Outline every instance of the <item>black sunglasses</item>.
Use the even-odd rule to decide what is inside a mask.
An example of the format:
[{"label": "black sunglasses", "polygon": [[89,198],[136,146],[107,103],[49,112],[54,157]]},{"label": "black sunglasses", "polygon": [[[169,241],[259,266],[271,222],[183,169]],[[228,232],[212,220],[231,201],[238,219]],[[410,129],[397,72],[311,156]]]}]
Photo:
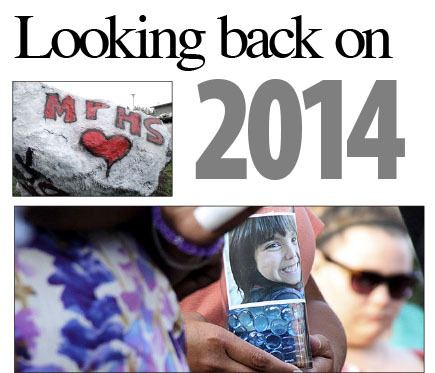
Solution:
[{"label": "black sunglasses", "polygon": [[329,255],[323,254],[325,260],[338,266],[350,273],[351,277],[351,288],[357,293],[365,295],[369,294],[378,286],[385,283],[388,287],[391,298],[396,300],[408,298],[412,295],[413,288],[419,279],[419,276],[415,273],[400,274],[389,276],[385,276],[377,272],[371,271],[366,271],[353,269],[343,264],[332,259]]}]

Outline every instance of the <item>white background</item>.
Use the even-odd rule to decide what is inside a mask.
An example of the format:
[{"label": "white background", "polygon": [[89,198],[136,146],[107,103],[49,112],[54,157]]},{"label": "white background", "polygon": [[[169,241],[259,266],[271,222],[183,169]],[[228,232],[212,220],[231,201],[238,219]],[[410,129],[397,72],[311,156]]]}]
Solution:
[{"label": "white background", "polygon": [[[69,2],[15,1],[1,4],[1,66],[0,95],[2,104],[1,117],[4,131],[0,141],[2,182],[1,187],[2,225],[1,235],[2,259],[0,263],[1,287],[1,338],[0,359],[3,371],[13,371],[13,206],[43,204],[69,205],[112,204],[242,205],[246,204],[337,205],[426,205],[426,263],[433,263],[434,227],[433,139],[434,129],[433,101],[434,67],[432,16],[428,1],[399,2],[395,1],[307,1],[291,4],[287,1],[220,1],[216,2],[190,1],[126,2],[77,1]],[[173,138],[174,196],[170,198],[12,198],[12,168],[11,83],[15,80],[130,81],[139,80],[174,81],[174,115]],[[343,80],[343,178],[339,180],[321,180],[320,175],[320,107],[303,110],[303,133],[301,153],[296,167],[290,175],[279,181],[266,180],[257,172],[249,158],[247,138],[247,122],[226,156],[248,158],[248,180],[195,180],[195,164],[219,127],[224,113],[222,104],[215,100],[200,103],[197,86],[200,82],[215,78],[232,80],[244,91],[248,109],[255,90],[266,80],[274,78],[286,80],[295,88],[303,108],[302,91],[323,79]],[[103,18],[117,14],[117,28],[154,29],[170,28],[180,32],[188,27],[207,31],[197,52],[205,56],[207,63],[199,70],[185,73],[176,67],[177,59],[91,59],[80,56],[70,59],[15,59],[19,52],[19,22],[15,15],[32,15],[29,25],[29,53],[44,54],[49,50],[52,35],[61,28],[72,28],[80,34],[90,28],[101,28],[108,34],[109,22]],[[376,79],[397,79],[398,95],[398,136],[406,140],[406,157],[397,159],[397,180],[377,180],[377,158],[346,158],[346,140],[373,84]],[[228,14],[229,27],[249,30],[260,27],[271,32],[281,28],[295,29],[291,17],[303,15],[303,29],[322,28],[310,41],[324,59],[250,59],[245,57],[226,59],[220,56],[219,35],[220,23],[216,18]],[[346,59],[335,52],[335,36],[346,27],[362,30],[382,28],[389,32],[391,59]],[[427,332],[426,367],[434,367],[432,332]],[[278,128],[277,104],[272,106],[271,130]],[[434,314],[432,298],[426,297],[426,315]],[[428,271],[425,288],[431,290],[434,274]],[[433,318],[426,318],[426,331],[433,330]],[[144,24],[137,20],[141,14],[148,16]],[[271,148],[278,141],[274,135]]]}]

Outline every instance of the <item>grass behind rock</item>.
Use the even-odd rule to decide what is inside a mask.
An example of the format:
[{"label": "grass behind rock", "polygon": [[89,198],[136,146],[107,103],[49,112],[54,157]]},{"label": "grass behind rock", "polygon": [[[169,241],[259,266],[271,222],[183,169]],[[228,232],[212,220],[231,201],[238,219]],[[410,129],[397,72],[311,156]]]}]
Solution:
[{"label": "grass behind rock", "polygon": [[161,172],[159,178],[159,184],[156,190],[152,195],[153,196],[171,196],[173,195],[172,182],[173,174],[172,163],[172,159],[171,161],[167,163],[165,167]]}]

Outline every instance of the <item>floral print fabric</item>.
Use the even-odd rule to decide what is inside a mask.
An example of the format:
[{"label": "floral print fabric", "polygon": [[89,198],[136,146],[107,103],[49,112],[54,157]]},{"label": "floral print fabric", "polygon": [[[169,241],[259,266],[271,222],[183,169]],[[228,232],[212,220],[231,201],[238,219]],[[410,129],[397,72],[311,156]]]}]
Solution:
[{"label": "floral print fabric", "polygon": [[130,236],[119,233],[99,233],[86,236],[70,235],[61,237],[52,233],[39,231],[31,235],[28,243],[15,248],[15,354],[17,371],[38,372],[110,371],[115,372],[168,371],[188,371],[185,355],[184,336],[177,299],[167,279],[147,258],[144,252]]}]

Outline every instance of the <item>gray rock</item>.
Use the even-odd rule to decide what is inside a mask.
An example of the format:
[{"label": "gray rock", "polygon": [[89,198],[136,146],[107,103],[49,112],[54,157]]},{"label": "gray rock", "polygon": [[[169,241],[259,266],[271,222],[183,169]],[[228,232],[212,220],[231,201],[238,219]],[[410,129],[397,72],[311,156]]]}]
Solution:
[{"label": "gray rock", "polygon": [[19,185],[18,189],[22,194],[37,195],[110,196],[148,196],[157,188],[160,171],[170,159],[171,149],[171,130],[158,119],[139,112],[134,112],[105,100],[90,98],[84,99],[37,82],[13,82],[13,161],[14,175]]}]

